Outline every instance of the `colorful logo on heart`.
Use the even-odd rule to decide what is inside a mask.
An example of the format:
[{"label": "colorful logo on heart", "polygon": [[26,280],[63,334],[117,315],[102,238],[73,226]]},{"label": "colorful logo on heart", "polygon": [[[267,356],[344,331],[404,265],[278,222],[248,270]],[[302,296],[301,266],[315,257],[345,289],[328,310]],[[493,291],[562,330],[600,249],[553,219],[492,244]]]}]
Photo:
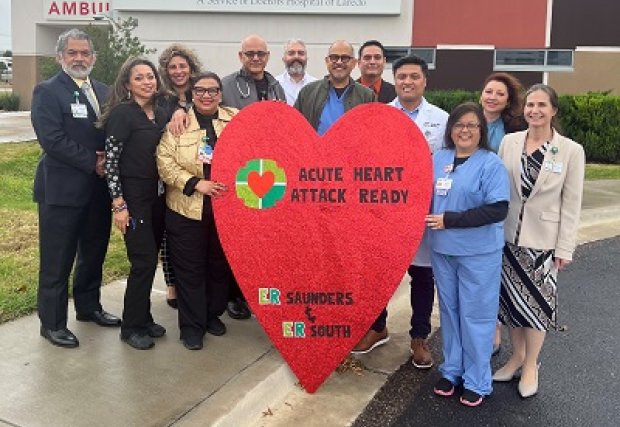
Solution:
[{"label": "colorful logo on heart", "polygon": [[236,173],[236,194],[243,202],[245,206],[254,209],[265,209],[273,207],[277,202],[283,198],[286,190],[286,175],[284,169],[280,168],[274,160],[268,159],[254,159],[249,161]]}]

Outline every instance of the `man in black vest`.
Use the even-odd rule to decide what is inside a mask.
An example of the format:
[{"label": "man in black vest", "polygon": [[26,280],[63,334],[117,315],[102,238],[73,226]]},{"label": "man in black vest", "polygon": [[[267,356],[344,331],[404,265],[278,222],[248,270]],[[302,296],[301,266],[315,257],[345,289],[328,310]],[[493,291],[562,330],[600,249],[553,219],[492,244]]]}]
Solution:
[{"label": "man in black vest", "polygon": [[384,47],[378,40],[368,40],[360,48],[358,52],[358,66],[362,76],[358,80],[361,84],[371,89],[375,94],[377,101],[384,103],[388,103],[394,100],[396,96],[394,85],[382,79],[382,75],[386,61]]},{"label": "man in black vest", "polygon": [[37,168],[34,184],[34,200],[38,203],[40,256],[38,302],[38,312],[41,323],[40,334],[55,345],[70,348],[79,346],[78,338],[67,328],[68,280],[74,262],[73,296],[78,320],[94,322],[102,326],[120,326],[120,319],[104,311],[100,303],[100,288],[102,280],[102,268],[109,241],[111,221],[111,202],[104,178],[104,132],[94,126],[108,91],[108,86],[88,78],[96,59],[91,38],[81,30],[71,29],[60,35],[57,44],[57,58],[63,70],[50,79],[39,84],[34,88],[31,116],[33,125],[43,152]]}]

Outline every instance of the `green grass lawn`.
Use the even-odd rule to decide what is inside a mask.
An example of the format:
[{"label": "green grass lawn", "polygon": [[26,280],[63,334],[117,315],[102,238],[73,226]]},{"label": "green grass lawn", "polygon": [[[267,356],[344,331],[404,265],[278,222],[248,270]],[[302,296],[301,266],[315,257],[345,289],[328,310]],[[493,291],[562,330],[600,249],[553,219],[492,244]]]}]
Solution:
[{"label": "green grass lawn", "polygon": [[[34,174],[41,151],[37,143],[0,144],[0,323],[10,320],[33,311],[36,307],[36,294],[38,279],[38,233],[36,205],[32,200],[32,187]],[[120,235],[115,231],[112,235],[104,270],[104,279],[106,283],[126,276],[129,268],[126,258],[124,244]]]},{"label": "green grass lawn", "polygon": [[[38,262],[38,235],[36,205],[32,200],[32,186],[35,168],[41,151],[37,143],[0,144],[0,323],[7,321],[31,312],[36,308],[36,298]],[[119,278],[126,277],[129,268],[122,239],[119,233],[113,230],[104,270],[104,279],[106,283]],[[620,165],[586,165],[586,179],[620,179]]]},{"label": "green grass lawn", "polygon": [[604,180],[608,179],[619,180],[620,178],[620,165],[594,164],[586,164],[585,179],[588,180]]}]

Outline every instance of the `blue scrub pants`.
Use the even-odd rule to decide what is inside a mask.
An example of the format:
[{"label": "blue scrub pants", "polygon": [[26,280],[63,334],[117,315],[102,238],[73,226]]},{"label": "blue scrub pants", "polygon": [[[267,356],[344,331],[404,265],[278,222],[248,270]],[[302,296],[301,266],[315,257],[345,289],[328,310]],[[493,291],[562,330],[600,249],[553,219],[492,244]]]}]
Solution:
[{"label": "blue scrub pants", "polygon": [[444,361],[439,369],[443,376],[456,385],[462,381],[465,388],[481,395],[489,395],[492,391],[492,376],[490,363],[498,311],[502,249],[491,253],[468,256],[449,256],[432,251],[432,266],[439,298],[440,316]]}]

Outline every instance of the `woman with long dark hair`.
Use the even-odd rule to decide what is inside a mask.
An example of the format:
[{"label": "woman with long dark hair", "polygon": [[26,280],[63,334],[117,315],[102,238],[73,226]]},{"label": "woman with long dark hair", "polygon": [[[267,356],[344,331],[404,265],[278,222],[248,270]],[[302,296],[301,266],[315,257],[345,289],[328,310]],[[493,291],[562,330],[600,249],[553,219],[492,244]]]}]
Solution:
[{"label": "woman with long dark hair", "polygon": [[[506,134],[524,130],[528,127],[523,117],[523,106],[522,97],[524,90],[520,81],[511,74],[502,72],[494,72],[485,79],[479,100],[486,120],[489,145],[490,149],[497,154],[501,141]],[[493,355],[498,354],[501,348],[501,323],[498,322],[493,345]]]},{"label": "woman with long dark hair", "polygon": [[163,336],[166,331],[162,326],[154,322],[151,313],[150,295],[157,264],[157,257],[164,229],[164,207],[163,186],[159,180],[156,163],[156,149],[168,118],[168,113],[158,105],[158,99],[161,95],[160,79],[155,66],[148,59],[132,57],[124,63],[114,84],[101,121],[106,133],[106,178],[112,199],[113,222],[123,235],[129,261],[131,265],[125,292],[121,331],[121,339],[135,349],[148,349],[154,346],[154,338]]},{"label": "woman with long dark hair", "polygon": [[488,76],[484,82],[479,101],[482,107],[487,124],[489,146],[491,150],[497,153],[501,141],[505,134],[523,130],[528,127],[523,118],[522,98],[523,86],[517,78],[510,74],[502,72],[495,72]]}]

